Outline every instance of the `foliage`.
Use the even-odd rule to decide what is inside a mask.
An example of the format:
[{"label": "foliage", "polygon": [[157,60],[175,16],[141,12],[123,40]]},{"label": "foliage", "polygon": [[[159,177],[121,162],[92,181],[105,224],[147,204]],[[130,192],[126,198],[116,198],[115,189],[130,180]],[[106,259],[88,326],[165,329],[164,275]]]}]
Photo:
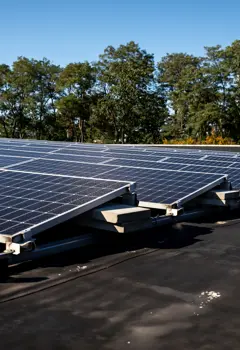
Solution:
[{"label": "foliage", "polygon": [[0,135],[7,137],[30,138],[58,140],[87,141],[91,142],[140,143],[228,144],[240,141],[240,39],[225,48],[220,46],[206,47],[204,57],[198,57],[184,53],[176,53],[168,54],[155,64],[153,55],[142,49],[133,41],[118,47],[108,46],[95,63],[84,62],[70,63],[64,68],[55,65],[45,58],[38,60],[19,57],[11,67],[5,64],[0,64]]},{"label": "foliage", "polygon": [[166,109],[163,96],[159,93],[154,74],[155,70],[153,55],[148,54],[145,50],[141,50],[135,42],[131,42],[126,45],[122,45],[116,49],[111,46],[107,47],[102,55],[96,65],[98,75],[97,76],[99,84],[100,97],[94,111],[95,123],[103,132],[107,132],[111,137],[114,142],[142,142],[148,138],[156,142],[159,136],[160,128],[163,123],[166,113]]},{"label": "foliage", "polygon": [[220,145],[228,145],[235,144],[235,141],[234,143],[233,139],[227,137],[223,138],[222,136],[218,136],[210,135],[212,136],[207,136],[206,138],[202,140],[198,139],[194,139],[191,137],[189,137],[185,139],[174,139],[170,140],[170,141],[165,138],[163,140],[163,144],[184,144],[188,145],[195,144],[200,144],[213,145],[211,144]]}]

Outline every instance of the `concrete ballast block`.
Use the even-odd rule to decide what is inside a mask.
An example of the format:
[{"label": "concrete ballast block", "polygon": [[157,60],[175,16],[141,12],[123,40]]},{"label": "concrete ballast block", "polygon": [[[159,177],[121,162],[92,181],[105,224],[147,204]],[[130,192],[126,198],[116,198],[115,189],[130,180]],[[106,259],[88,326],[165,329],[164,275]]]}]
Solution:
[{"label": "concrete ballast block", "polygon": [[89,220],[85,219],[80,222],[81,226],[85,226],[102,230],[115,232],[118,233],[128,233],[141,230],[146,229],[153,227],[152,220],[150,219],[133,222],[124,223],[123,225],[118,225],[98,220],[94,220],[94,219]]},{"label": "concrete ballast block", "polygon": [[93,219],[110,223],[116,224],[120,224],[129,222],[140,221],[150,219],[151,215],[151,210],[146,208],[134,207],[132,207],[127,205],[117,204],[113,204],[115,205],[106,206],[98,208],[92,210],[90,215]]},{"label": "concrete ballast block", "polygon": [[238,199],[240,194],[240,191],[238,190],[232,190],[228,191],[220,190],[213,190],[208,192],[203,196],[205,197],[215,199],[225,200],[234,199]]}]

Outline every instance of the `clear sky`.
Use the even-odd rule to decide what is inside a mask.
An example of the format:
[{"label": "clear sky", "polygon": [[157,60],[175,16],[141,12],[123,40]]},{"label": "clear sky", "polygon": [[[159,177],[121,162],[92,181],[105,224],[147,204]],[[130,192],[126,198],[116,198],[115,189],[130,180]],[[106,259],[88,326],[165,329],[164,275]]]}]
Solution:
[{"label": "clear sky", "polygon": [[99,54],[109,45],[117,46],[133,40],[150,53],[154,53],[156,61],[168,52],[185,52],[197,55],[203,55],[203,46],[212,46],[218,44],[225,46],[240,38],[240,0],[120,0],[0,0],[0,63],[10,64],[19,56],[39,59],[46,57],[56,64],[64,65],[68,63],[87,60],[92,61],[97,60]]}]

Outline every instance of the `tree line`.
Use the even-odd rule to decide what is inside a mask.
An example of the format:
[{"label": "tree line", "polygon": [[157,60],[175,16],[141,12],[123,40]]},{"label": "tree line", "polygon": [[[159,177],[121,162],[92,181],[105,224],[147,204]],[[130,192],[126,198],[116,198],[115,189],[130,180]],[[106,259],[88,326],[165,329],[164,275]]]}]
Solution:
[{"label": "tree line", "polygon": [[182,141],[203,142],[209,138],[236,142],[240,141],[240,39],[224,48],[219,45],[212,47],[205,47],[205,54],[201,57],[180,53],[168,54],[156,63],[153,55],[140,48],[134,41],[115,48],[109,45],[100,56],[97,62],[83,62],[71,63],[64,67],[56,65],[46,58],[39,60],[20,57],[11,65],[0,64],[0,135],[4,137],[97,142],[126,143],[154,143]]}]

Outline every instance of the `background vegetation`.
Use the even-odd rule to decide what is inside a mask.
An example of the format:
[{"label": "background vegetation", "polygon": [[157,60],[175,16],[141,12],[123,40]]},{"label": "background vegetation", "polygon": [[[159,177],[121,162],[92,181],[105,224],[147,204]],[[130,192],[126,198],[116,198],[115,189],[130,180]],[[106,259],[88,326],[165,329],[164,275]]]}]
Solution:
[{"label": "background vegetation", "polygon": [[206,47],[204,57],[197,57],[183,53],[168,54],[158,62],[154,62],[154,56],[148,53],[133,42],[115,48],[109,45],[100,56],[98,62],[91,63],[87,62],[70,63],[65,67],[58,66],[46,59],[38,60],[19,57],[11,66],[0,64],[0,136],[5,137],[31,138],[55,140],[65,140],[126,143],[215,143],[224,144],[238,142],[240,138],[240,39],[224,49],[220,46]]}]

